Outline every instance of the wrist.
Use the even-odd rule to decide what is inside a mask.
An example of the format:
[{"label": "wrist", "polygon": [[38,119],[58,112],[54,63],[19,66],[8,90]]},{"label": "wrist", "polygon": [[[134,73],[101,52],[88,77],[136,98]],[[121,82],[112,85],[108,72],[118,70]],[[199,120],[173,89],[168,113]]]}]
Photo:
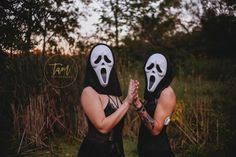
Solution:
[{"label": "wrist", "polygon": [[127,97],[126,97],[123,102],[124,103],[128,104],[129,106],[131,103]]},{"label": "wrist", "polygon": [[142,104],[140,107],[136,107],[136,111],[139,112],[143,110],[144,108],[144,106]]},{"label": "wrist", "polygon": [[143,106],[139,99],[139,98],[135,101],[134,105],[135,104],[136,109],[142,107]]}]

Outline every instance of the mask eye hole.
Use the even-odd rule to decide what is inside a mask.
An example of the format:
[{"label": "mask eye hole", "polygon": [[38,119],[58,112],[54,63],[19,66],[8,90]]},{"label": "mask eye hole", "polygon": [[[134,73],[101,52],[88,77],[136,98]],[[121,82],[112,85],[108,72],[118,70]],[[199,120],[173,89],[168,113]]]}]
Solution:
[{"label": "mask eye hole", "polygon": [[98,64],[101,60],[102,58],[100,54],[98,57],[94,62],[96,64]]},{"label": "mask eye hole", "polygon": [[111,63],[111,61],[105,54],[104,59],[107,63]]},{"label": "mask eye hole", "polygon": [[154,63],[152,63],[146,68],[149,70],[150,70],[154,67]]},{"label": "mask eye hole", "polygon": [[159,73],[162,73],[162,70],[161,70],[159,65],[157,63],[156,68]]}]

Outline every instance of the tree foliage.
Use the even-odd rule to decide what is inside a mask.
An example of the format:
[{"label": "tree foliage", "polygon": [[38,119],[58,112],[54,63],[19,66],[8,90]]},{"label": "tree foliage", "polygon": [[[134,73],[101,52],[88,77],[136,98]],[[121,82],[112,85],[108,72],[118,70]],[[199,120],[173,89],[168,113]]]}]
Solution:
[{"label": "tree foliage", "polygon": [[131,38],[140,39],[144,41],[152,42],[158,40],[160,40],[166,36],[173,34],[176,28],[176,24],[177,24],[179,20],[177,11],[172,10],[180,6],[180,1],[158,1],[150,0],[146,1],[134,0],[127,1],[113,0],[108,0],[103,2],[104,6],[99,10],[101,13],[100,22],[98,26],[98,30],[103,32],[108,36],[107,40],[111,40],[115,38],[116,42],[121,42],[121,37],[119,37],[119,34],[123,34],[123,35]]},{"label": "tree foliage", "polygon": [[0,38],[1,42],[0,45],[2,49],[10,49],[24,51],[28,52],[31,48],[40,43],[42,43],[43,54],[45,51],[46,43],[49,43],[51,45],[57,45],[58,39],[62,38],[69,42],[69,44],[73,44],[74,39],[71,35],[79,26],[78,17],[83,15],[79,13],[79,9],[74,4],[74,0],[4,0],[0,2],[0,11],[1,15],[0,30],[2,34]]}]

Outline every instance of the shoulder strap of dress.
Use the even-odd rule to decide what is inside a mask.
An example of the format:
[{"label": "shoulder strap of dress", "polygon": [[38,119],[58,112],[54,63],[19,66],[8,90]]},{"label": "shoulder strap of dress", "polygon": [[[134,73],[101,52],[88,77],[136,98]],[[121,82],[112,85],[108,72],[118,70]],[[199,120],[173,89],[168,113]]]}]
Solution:
[{"label": "shoulder strap of dress", "polygon": [[121,99],[120,98],[119,96],[118,98],[121,104],[123,103]]},{"label": "shoulder strap of dress", "polygon": [[108,96],[108,103],[110,103],[110,99],[111,99],[110,95],[106,95]]}]

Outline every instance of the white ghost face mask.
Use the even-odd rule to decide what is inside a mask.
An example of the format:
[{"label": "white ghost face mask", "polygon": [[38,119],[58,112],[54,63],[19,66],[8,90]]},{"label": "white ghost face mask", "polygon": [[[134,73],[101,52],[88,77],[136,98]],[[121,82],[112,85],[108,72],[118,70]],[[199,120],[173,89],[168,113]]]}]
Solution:
[{"label": "white ghost face mask", "polygon": [[154,92],[158,85],[165,75],[167,71],[167,61],[165,57],[161,54],[157,53],[152,55],[148,58],[148,59],[145,65],[145,70],[147,81],[147,90],[150,92]]},{"label": "white ghost face mask", "polygon": [[96,73],[97,76],[100,83],[103,87],[106,87],[108,84],[109,79],[111,70],[114,64],[114,59],[111,51],[110,48],[105,45],[98,45],[93,49],[91,53],[90,62],[93,68]]}]

